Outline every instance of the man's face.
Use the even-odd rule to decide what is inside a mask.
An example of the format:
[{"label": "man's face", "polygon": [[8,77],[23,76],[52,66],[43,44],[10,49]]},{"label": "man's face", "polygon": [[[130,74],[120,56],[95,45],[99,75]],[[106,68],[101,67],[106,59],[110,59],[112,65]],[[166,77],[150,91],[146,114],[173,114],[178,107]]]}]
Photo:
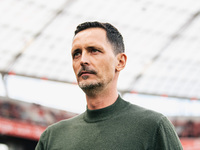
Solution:
[{"label": "man's face", "polygon": [[106,35],[106,31],[104,29],[98,28],[90,28],[80,32],[74,37],[72,45],[72,51],[73,67],[79,86],[84,90],[88,90],[94,89],[97,87],[107,87],[112,81],[115,75],[116,56],[115,55],[113,51],[112,45],[108,42]]}]

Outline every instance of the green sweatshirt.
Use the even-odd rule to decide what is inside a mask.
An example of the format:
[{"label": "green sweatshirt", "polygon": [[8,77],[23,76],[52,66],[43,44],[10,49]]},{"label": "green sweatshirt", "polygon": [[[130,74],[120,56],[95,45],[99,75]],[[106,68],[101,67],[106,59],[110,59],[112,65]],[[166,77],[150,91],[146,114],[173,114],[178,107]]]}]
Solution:
[{"label": "green sweatshirt", "polygon": [[161,114],[153,111],[142,108],[138,106],[125,101],[119,96],[116,102],[110,106],[102,109],[95,110],[91,110],[87,109],[84,113],[76,117],[67,120],[61,121],[49,127],[43,132],[37,145],[35,150],[182,150],[182,146],[176,133],[173,126],[167,118]]}]

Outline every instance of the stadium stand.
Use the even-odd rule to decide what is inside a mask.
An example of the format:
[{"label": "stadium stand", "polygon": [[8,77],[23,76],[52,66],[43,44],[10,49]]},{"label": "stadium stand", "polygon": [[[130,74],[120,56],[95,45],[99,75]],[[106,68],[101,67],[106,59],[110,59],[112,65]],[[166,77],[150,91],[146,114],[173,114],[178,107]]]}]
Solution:
[{"label": "stadium stand", "polygon": [[2,98],[0,100],[0,116],[4,118],[7,118],[11,120],[15,120],[28,123],[46,127],[47,126],[53,123],[57,122],[61,120],[70,118],[78,114],[73,113],[46,107],[36,104],[32,103],[28,103],[20,101],[12,100],[10,100],[12,99],[6,100]]},{"label": "stadium stand", "polygon": [[24,102],[16,100],[0,97],[0,146],[2,142],[3,143],[9,146],[10,149],[17,150],[31,150],[35,147],[40,136],[47,126],[64,119],[68,119],[77,115],[76,113],[69,112],[62,110],[55,109],[42,106],[37,104]]}]

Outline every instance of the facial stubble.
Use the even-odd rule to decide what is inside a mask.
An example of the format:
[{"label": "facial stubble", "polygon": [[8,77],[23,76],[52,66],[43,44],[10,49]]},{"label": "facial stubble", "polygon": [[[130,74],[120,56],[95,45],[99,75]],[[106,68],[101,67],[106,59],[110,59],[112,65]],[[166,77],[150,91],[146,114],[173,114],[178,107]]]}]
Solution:
[{"label": "facial stubble", "polygon": [[[104,86],[103,82],[89,83],[83,83],[79,82],[79,87],[87,94],[85,95],[91,96],[95,96],[100,90],[101,92],[101,88],[102,90]],[[86,76],[83,76],[82,79],[84,80],[86,80],[90,77]]]}]

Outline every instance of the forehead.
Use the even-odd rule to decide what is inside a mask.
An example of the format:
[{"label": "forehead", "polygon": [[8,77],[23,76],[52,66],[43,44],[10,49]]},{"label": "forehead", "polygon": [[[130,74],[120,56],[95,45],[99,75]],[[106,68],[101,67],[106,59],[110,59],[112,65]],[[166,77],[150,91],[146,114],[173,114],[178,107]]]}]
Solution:
[{"label": "forehead", "polygon": [[92,28],[85,29],[77,33],[74,37],[74,38],[78,35],[79,36],[88,35],[92,36],[90,35],[101,34],[105,36],[106,36],[106,32],[105,29],[98,27],[90,27]]},{"label": "forehead", "polygon": [[105,43],[109,42],[107,40],[106,31],[104,29],[100,28],[91,28],[87,29],[86,29],[82,31],[81,31],[75,35],[73,39],[72,46],[77,46],[78,44],[91,43],[98,43],[107,42]]}]

